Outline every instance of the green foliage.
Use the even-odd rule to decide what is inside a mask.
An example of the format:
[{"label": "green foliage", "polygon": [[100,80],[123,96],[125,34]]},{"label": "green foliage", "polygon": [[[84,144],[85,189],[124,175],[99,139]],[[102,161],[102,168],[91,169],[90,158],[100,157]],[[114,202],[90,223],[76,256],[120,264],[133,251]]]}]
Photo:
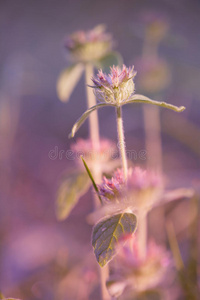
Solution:
[{"label": "green foliage", "polygon": [[92,183],[94,188],[98,195],[99,199],[101,203],[101,205],[102,203],[103,205],[102,200],[99,194],[98,188],[92,175],[91,172],[88,167],[83,157],[81,157],[84,165],[86,169],[88,175]]},{"label": "green foliage", "polygon": [[185,108],[184,106],[178,107],[171,104],[165,103],[167,102],[162,102],[153,100],[145,96],[137,94],[136,94],[132,96],[130,100],[129,98],[126,102],[125,100],[122,105],[132,103],[136,103],[151,104],[159,106],[173,110],[177,112],[181,112],[185,110]]},{"label": "green foliage", "polygon": [[88,189],[90,185],[90,182],[88,176],[85,172],[79,171],[71,173],[68,173],[66,178],[63,181],[60,186],[58,191],[58,195],[56,203],[56,213],[58,220],[62,220],[66,219],[80,198]]},{"label": "green foliage", "polygon": [[[171,104],[169,104],[165,102],[161,102],[153,100],[145,96],[137,94],[135,94],[129,99],[120,103],[120,105],[121,106],[125,105],[126,104],[136,103],[149,104],[155,105],[173,110],[177,112],[181,112],[185,110],[185,107],[183,106],[178,107]],[[70,135],[69,133],[69,138],[70,138],[74,137],[76,133],[92,112],[102,107],[109,106],[118,107],[119,105],[119,104],[104,103],[100,103],[94,106],[93,106],[83,113],[81,117],[77,120],[72,129]]]},{"label": "green foliage", "polygon": [[69,133],[69,138],[75,137],[74,136],[78,130],[89,116],[90,114],[91,113],[97,109],[102,107],[109,106],[116,106],[111,104],[105,103],[101,103],[99,104],[98,104],[94,106],[93,106],[82,114],[82,116],[77,120],[72,129],[70,135]]},{"label": "green foliage", "polygon": [[137,225],[137,221],[136,216],[132,213],[120,213],[104,219],[95,225],[92,236],[92,243],[97,260],[100,266],[102,267],[108,262],[112,259],[115,254],[115,247],[119,240],[119,239],[128,234],[132,234],[136,229]]},{"label": "green foliage", "polygon": [[80,64],[75,64],[63,70],[60,75],[57,82],[57,92],[58,96],[61,101],[66,102],[68,101],[75,87],[83,72],[84,68],[83,64],[79,63]]},{"label": "green foliage", "polygon": [[99,60],[93,63],[97,69],[102,69],[106,72],[108,72],[110,71],[110,67],[114,65],[119,66],[121,66],[123,61],[122,57],[121,56],[118,52],[113,51],[113,52],[108,53],[107,55],[103,57]]}]

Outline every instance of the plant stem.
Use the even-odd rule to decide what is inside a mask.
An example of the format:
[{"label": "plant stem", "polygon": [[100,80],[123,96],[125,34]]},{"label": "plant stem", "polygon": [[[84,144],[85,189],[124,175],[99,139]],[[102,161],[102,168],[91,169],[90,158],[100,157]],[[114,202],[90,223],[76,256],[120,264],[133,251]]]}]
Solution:
[{"label": "plant stem", "polygon": [[[89,126],[90,138],[92,143],[92,147],[94,151],[98,151],[100,149],[100,145],[99,128],[98,115],[97,111],[94,111],[89,117]],[[93,75],[93,66],[89,63],[85,65],[85,80],[86,84],[87,104],[88,108],[92,107],[92,106],[96,105],[96,99],[92,90],[92,89],[87,86],[90,82]],[[106,285],[106,281],[109,275],[109,268],[107,264],[104,268],[99,267],[99,273],[100,277],[101,289],[102,300],[110,300],[110,296],[107,290]],[[94,177],[95,183],[99,183],[101,182],[102,174],[101,166],[98,161],[98,157],[94,155],[94,162],[92,168],[92,172]],[[99,207],[100,203],[98,197],[94,194],[93,200],[94,204],[94,208],[96,209]]]},{"label": "plant stem", "polygon": [[125,181],[127,181],[128,169],[127,159],[126,154],[126,148],[124,136],[123,122],[122,117],[122,109],[120,106],[116,108],[117,125],[118,137],[118,146],[120,150],[120,154],[121,158],[123,171],[124,175]]},{"label": "plant stem", "polygon": [[[94,149],[98,150],[100,146],[99,129],[98,116],[97,110],[96,109],[89,117],[89,128],[90,136],[92,143],[93,149]],[[96,101],[95,96],[92,89],[90,87],[86,86],[87,102],[88,109],[89,108],[93,106],[96,105]],[[88,63],[85,67],[85,78],[86,84],[89,84],[93,75],[93,67],[92,65]]]},{"label": "plant stem", "polygon": [[158,107],[152,106],[154,105],[148,107],[144,106],[143,108],[144,120],[145,134],[146,142],[146,146],[148,157],[147,164],[150,169],[155,169],[160,172],[162,172],[162,151],[161,134],[160,115]]}]

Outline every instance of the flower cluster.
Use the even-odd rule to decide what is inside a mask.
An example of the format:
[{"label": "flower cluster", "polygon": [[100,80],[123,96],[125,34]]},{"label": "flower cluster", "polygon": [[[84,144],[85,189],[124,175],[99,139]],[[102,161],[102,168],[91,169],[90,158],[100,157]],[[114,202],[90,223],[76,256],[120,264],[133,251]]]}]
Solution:
[{"label": "flower cluster", "polygon": [[67,38],[65,42],[65,46],[66,48],[69,52],[73,61],[88,62],[97,60],[106,55],[111,50],[113,43],[111,34],[107,33],[105,33],[105,26],[103,25],[99,25],[94,28],[94,29],[87,31],[78,31],[74,33]]},{"label": "flower cluster", "polygon": [[131,97],[134,92],[135,86],[133,80],[136,74],[136,71],[134,71],[134,66],[127,68],[124,64],[121,70],[118,66],[114,66],[109,69],[111,69],[110,74],[106,74],[101,71],[103,70],[99,70],[97,76],[92,78],[92,80],[94,84],[95,93],[99,101],[114,104],[119,104],[119,105]]},{"label": "flower cluster", "polygon": [[120,201],[120,198],[123,196],[122,191],[125,183],[122,174],[121,170],[118,169],[115,173],[114,175],[115,176],[110,179],[107,179],[104,175],[102,184],[98,186],[99,192],[99,194],[104,202],[105,203],[109,203],[113,201],[116,202]]},{"label": "flower cluster", "polygon": [[110,161],[117,150],[115,144],[111,141],[107,139],[102,139],[100,140],[100,144],[98,149],[94,149],[92,143],[91,139],[87,139],[85,140],[81,138],[77,140],[77,142],[71,145],[71,150],[75,152],[76,154],[77,161],[79,165],[79,166],[83,167],[83,162],[79,159],[82,155],[85,160],[86,160],[89,167],[96,161],[100,162],[102,165],[106,164]]},{"label": "flower cluster", "polygon": [[113,177],[110,180],[104,177],[101,185],[99,185],[99,193],[105,203],[120,202],[126,202],[137,210],[149,211],[160,199],[162,191],[162,181],[159,175],[147,170],[143,170],[139,167],[135,167],[134,169],[130,168],[128,171],[128,175],[127,182],[124,181],[123,170],[119,169],[115,172]]},{"label": "flower cluster", "polygon": [[[145,290],[156,287],[163,280],[166,273],[167,269],[172,263],[171,257],[167,251],[162,247],[157,245],[152,241],[148,243],[146,255],[145,257],[141,257],[139,251],[137,237],[133,236],[129,236],[125,244],[124,245],[124,241],[118,244],[118,250],[116,258],[117,265],[114,267],[116,268],[115,273],[118,274],[118,278],[122,278],[130,288],[137,292],[145,291]],[[115,282],[114,278],[110,278]]]}]

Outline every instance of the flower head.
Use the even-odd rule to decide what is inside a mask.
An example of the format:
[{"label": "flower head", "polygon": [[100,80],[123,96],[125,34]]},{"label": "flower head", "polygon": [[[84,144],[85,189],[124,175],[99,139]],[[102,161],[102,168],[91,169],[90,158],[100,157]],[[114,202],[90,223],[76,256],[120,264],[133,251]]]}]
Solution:
[{"label": "flower head", "polygon": [[122,69],[117,66],[115,66],[111,67],[111,69],[110,74],[106,74],[101,71],[100,69],[96,77],[92,78],[92,80],[94,84],[95,93],[97,97],[97,99],[101,102],[105,102],[114,104],[118,104],[122,103],[128,99],[134,92],[135,86],[133,80],[136,74],[134,70],[134,66],[127,68],[124,64],[122,68]]},{"label": "flower head", "polygon": [[162,192],[162,181],[161,177],[157,174],[153,172],[144,170],[138,167],[134,168],[135,169],[129,168],[128,173],[127,184],[124,179],[123,171],[119,169],[115,172],[113,177],[110,180],[104,177],[103,182],[99,187],[99,191],[100,195],[105,203],[109,203],[114,202],[118,203],[121,202],[126,202],[137,210],[141,210],[146,211],[150,210],[160,200]]},{"label": "flower head", "polygon": [[122,191],[125,183],[124,180],[121,170],[117,170],[119,171],[115,172],[115,176],[110,179],[107,179],[104,175],[103,180],[103,182],[98,187],[99,191],[99,195],[100,195],[102,199],[105,203],[112,202],[112,200],[116,202],[119,200],[117,199],[122,197]]},{"label": "flower head", "polygon": [[83,167],[83,164],[79,156],[83,156],[87,163],[89,167],[90,168],[93,163],[98,160],[101,164],[103,166],[107,164],[111,161],[113,154],[116,150],[115,144],[111,141],[107,139],[101,139],[100,142],[100,146],[98,149],[94,149],[93,146],[92,141],[89,139],[86,140],[82,139],[78,139],[77,142],[71,145],[71,149],[76,155],[77,161],[79,165]]},{"label": "flower head", "polygon": [[139,292],[143,291],[150,288],[157,286],[163,279],[168,267],[171,265],[171,259],[169,253],[162,247],[157,245],[152,241],[148,243],[146,255],[145,257],[141,257],[139,250],[138,244],[137,237],[132,235],[128,237],[125,245],[123,240],[118,246],[118,250],[116,259],[117,263],[117,272],[121,277],[126,279],[128,284],[135,290]]},{"label": "flower head", "polygon": [[148,170],[144,170],[138,167],[137,167],[133,169],[129,169],[129,171],[127,183],[127,194],[128,200],[132,203],[134,207],[138,210],[140,209],[144,211],[148,211],[154,206],[157,204],[161,197],[163,188],[163,184],[161,176],[152,171]]},{"label": "flower head", "polygon": [[112,43],[112,38],[111,34],[107,33],[105,33],[105,26],[103,25],[99,25],[94,28],[94,29],[87,31],[78,31],[74,33],[67,38],[65,42],[65,46],[69,52],[73,61],[85,62],[94,61],[99,59],[104,56],[111,50],[113,42]]},{"label": "flower head", "polygon": [[157,13],[147,11],[142,17],[141,15],[141,18],[143,22],[146,26],[146,33],[151,40],[155,42],[159,42],[160,41],[165,37],[169,30],[169,23],[167,19],[164,15],[157,14]]},{"label": "flower head", "polygon": [[165,60],[158,58],[138,58],[135,63],[137,67],[138,72],[140,76],[137,79],[137,83],[140,89],[142,89],[149,93],[157,93],[167,88],[168,87],[171,80],[171,76],[169,67]]}]

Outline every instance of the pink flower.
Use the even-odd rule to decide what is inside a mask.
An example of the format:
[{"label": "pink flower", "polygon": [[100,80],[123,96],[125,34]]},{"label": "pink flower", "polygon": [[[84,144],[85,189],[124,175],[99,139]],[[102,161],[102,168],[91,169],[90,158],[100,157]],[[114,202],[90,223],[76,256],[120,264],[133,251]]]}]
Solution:
[{"label": "pink flower", "polygon": [[148,244],[147,249],[146,256],[142,258],[140,255],[137,239],[135,236],[131,235],[126,237],[126,241],[124,245],[124,238],[118,245],[117,250],[117,254],[115,258],[115,263],[112,269],[112,274],[108,280],[107,285],[109,291],[111,295],[117,297],[121,295],[125,290],[129,293],[131,290],[136,295],[144,291],[149,289],[154,288],[160,284],[164,279],[169,271],[172,264],[172,260],[169,253],[162,247],[157,245],[152,241]]},{"label": "pink flower", "polygon": [[103,25],[99,25],[94,28],[94,29],[86,31],[78,31],[72,34],[67,38],[65,42],[65,46],[69,52],[73,60],[83,62],[97,60],[104,56],[111,50],[113,42],[112,43],[112,38],[111,34],[105,32],[105,26]]},{"label": "pink flower", "polygon": [[153,172],[144,170],[138,167],[132,169],[131,167],[128,171],[128,176],[126,185],[123,176],[123,172],[120,168],[115,172],[113,177],[110,180],[104,177],[103,182],[99,187],[99,192],[103,199],[105,203],[115,202],[118,203],[126,203],[132,207],[136,210],[149,210],[158,203],[161,197],[162,193],[162,181],[161,177]]},{"label": "pink flower", "polygon": [[124,181],[122,172],[119,169],[116,173],[115,171],[115,176],[110,179],[107,179],[104,175],[102,184],[98,186],[99,192],[99,194],[104,202],[109,202],[113,200],[114,202],[118,202],[118,198],[119,200],[122,196],[122,190],[124,186]]},{"label": "pink flower", "polygon": [[116,66],[111,67],[110,70],[111,68],[110,74],[106,74],[101,71],[103,70],[99,70],[97,76],[92,78],[93,84],[94,82],[95,93],[97,97],[100,102],[106,102],[115,104],[119,104],[127,100],[134,92],[134,88],[135,88],[133,80],[134,76],[135,78],[136,73],[134,70],[134,66],[127,68],[124,64],[122,69]]},{"label": "pink flower", "polygon": [[116,148],[115,144],[111,141],[107,139],[101,139],[100,141],[100,145],[99,149],[94,149],[92,143],[90,139],[85,140],[80,138],[81,139],[77,139],[77,142],[71,145],[71,149],[74,153],[73,152],[75,158],[79,165],[83,166],[82,160],[80,158],[82,155],[90,168],[93,162],[98,160],[98,162],[100,162],[102,166],[109,163],[116,152]]},{"label": "pink flower", "polygon": [[166,273],[168,267],[171,265],[172,261],[169,253],[162,247],[157,245],[152,241],[148,243],[147,249],[146,256],[142,258],[140,254],[138,246],[137,237],[132,235],[128,237],[125,245],[123,240],[118,246],[118,252],[116,257],[117,265],[117,273],[121,275],[121,277],[126,278],[128,283],[132,286],[132,288],[138,291],[142,291],[156,286],[162,281]]}]

